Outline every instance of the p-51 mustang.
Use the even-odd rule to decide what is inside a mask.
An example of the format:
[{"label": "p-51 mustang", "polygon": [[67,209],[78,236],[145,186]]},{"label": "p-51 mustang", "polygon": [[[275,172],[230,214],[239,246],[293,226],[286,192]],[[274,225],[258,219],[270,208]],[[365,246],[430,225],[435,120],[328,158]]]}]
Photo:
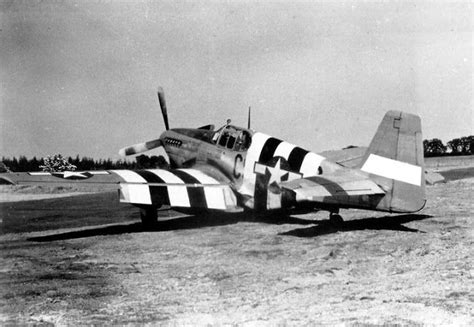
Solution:
[{"label": "p-51 mustang", "polygon": [[171,169],[121,170],[52,173],[42,172],[1,174],[2,179],[13,184],[29,184],[102,183],[118,189],[120,201],[139,207],[144,226],[151,226],[157,221],[157,209],[163,205],[168,205],[177,211],[190,212],[206,210],[228,212],[283,210],[327,210],[333,222],[343,221],[338,210],[351,208],[399,213],[409,213],[421,210],[425,204],[424,164],[420,118],[414,115],[396,111],[387,112],[359,165],[352,169],[330,161],[322,156],[276,138],[250,129],[250,112],[248,128],[237,127],[228,123],[216,130],[212,124],[198,128],[169,128],[167,112],[163,90],[159,88],[158,97],[166,129],[158,139],[120,149],[121,155],[133,155],[162,146],[169,157]]}]

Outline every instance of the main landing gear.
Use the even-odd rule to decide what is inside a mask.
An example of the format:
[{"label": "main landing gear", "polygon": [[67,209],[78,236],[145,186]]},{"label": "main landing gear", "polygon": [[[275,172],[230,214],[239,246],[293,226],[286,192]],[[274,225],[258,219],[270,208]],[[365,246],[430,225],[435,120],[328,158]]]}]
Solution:
[{"label": "main landing gear", "polygon": [[336,227],[340,227],[343,223],[344,221],[342,217],[337,213],[339,212],[331,212],[329,218],[331,224]]},{"label": "main landing gear", "polygon": [[143,227],[146,229],[151,229],[157,225],[158,214],[157,210],[158,208],[154,206],[147,206],[145,207],[141,207],[140,210],[140,216],[142,223]]}]

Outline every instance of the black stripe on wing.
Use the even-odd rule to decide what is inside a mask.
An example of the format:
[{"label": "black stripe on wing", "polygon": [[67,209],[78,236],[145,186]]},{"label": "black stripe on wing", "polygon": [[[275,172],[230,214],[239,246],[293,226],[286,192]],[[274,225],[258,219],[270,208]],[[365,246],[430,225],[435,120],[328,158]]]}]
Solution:
[{"label": "black stripe on wing", "polygon": [[[166,185],[160,186],[155,186],[151,185],[149,186],[152,203],[166,204],[170,204],[168,189]],[[142,177],[149,183],[162,183],[166,184],[165,181],[155,174],[149,171],[144,170],[140,170],[135,172]]]},{"label": "black stripe on wing", "polygon": [[[195,207],[202,208],[207,208],[207,202],[205,197],[204,188],[202,187],[187,187],[188,194],[191,208]],[[203,184],[199,180],[187,173],[183,171],[179,170],[170,171],[181,179],[187,184]]]}]

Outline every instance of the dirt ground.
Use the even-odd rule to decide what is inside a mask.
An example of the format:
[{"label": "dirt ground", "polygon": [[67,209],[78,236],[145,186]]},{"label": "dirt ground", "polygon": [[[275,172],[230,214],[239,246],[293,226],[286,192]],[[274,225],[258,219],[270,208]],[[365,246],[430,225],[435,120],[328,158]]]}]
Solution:
[{"label": "dirt ground", "polygon": [[243,216],[212,216],[172,218],[176,214],[164,210],[160,215],[162,220],[155,231],[145,232],[140,226],[136,207],[117,205],[116,193],[90,194],[36,201],[8,202],[0,204],[3,221],[0,239],[1,256],[0,277],[0,325],[32,324],[39,325],[142,324],[187,325],[356,325],[360,324],[443,325],[474,326],[474,213],[473,195],[474,178],[427,186],[428,202],[426,208],[417,215],[386,215],[382,213],[352,210],[341,212],[346,222],[337,229],[330,224],[324,212],[290,217],[278,216],[256,219]]}]

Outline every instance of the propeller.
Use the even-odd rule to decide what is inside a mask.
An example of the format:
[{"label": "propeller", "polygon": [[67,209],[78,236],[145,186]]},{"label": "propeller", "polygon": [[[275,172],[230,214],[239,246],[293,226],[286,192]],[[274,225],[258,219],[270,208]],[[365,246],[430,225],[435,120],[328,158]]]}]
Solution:
[{"label": "propeller", "polygon": [[163,117],[165,125],[166,130],[169,130],[169,126],[168,119],[166,104],[164,93],[162,87],[158,87],[158,89],[157,93],[159,102]]},{"label": "propeller", "polygon": [[160,139],[156,139],[154,140],[129,146],[126,147],[119,150],[119,155],[122,156],[127,156],[136,154],[150,150],[158,147],[163,145],[162,140]]},{"label": "propeller", "polygon": [[[161,139],[156,139],[151,141],[140,143],[125,147],[119,150],[119,156],[127,156],[136,154],[151,150],[160,146],[163,146],[163,143]],[[168,119],[166,103],[163,88],[158,86],[157,96],[158,95],[159,104],[161,109],[166,130],[169,130],[169,126]]]}]

